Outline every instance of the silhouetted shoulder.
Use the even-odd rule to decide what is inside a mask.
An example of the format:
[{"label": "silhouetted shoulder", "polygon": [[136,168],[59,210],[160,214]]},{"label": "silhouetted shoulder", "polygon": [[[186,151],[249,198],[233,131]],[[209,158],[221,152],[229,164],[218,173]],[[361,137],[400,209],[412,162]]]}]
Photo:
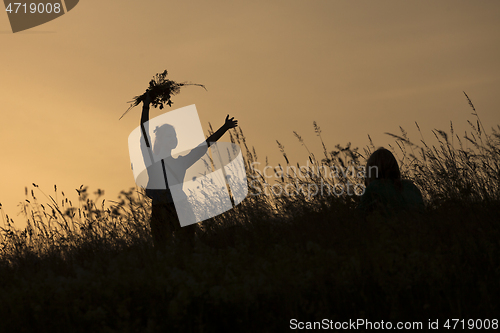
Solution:
[{"label": "silhouetted shoulder", "polygon": [[385,215],[390,215],[394,212],[403,211],[423,211],[424,207],[423,199],[420,190],[409,180],[401,180],[401,186],[397,186],[394,181],[386,179],[378,179],[371,182],[361,197],[358,209],[363,212],[367,213],[375,211],[379,211]]},{"label": "silhouetted shoulder", "polygon": [[413,182],[409,180],[402,180],[403,189],[403,193],[406,207],[408,209],[420,211],[424,211],[424,203],[423,198],[421,192],[417,186]]}]

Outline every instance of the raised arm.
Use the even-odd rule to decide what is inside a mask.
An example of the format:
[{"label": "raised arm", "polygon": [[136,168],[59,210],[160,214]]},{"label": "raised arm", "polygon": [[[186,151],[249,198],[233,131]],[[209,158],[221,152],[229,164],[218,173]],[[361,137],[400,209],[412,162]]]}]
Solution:
[{"label": "raised arm", "polygon": [[229,115],[227,115],[225,121],[225,123],[214,133],[209,137],[208,137],[206,141],[208,146],[209,146],[214,142],[218,141],[229,129],[234,128],[238,126],[238,121],[233,119],[235,117],[229,118]]},{"label": "raised arm", "polygon": [[144,137],[144,144],[141,139],[140,147],[142,155],[148,176],[149,180],[151,180],[150,168],[149,167],[154,160],[152,152],[151,141],[149,134],[149,112],[151,100],[150,96],[147,91],[144,96],[143,102],[143,106],[140,125],[142,133],[142,137]]},{"label": "raised arm", "polygon": [[207,148],[212,144],[220,139],[229,129],[234,128],[238,126],[238,121],[233,119],[234,117],[230,118],[227,114],[224,124],[214,133],[206,139],[207,146],[201,145],[193,149],[186,155],[178,158],[178,159],[182,159],[184,169],[187,169],[193,165],[197,161],[207,152]]},{"label": "raised arm", "polygon": [[149,123],[148,125],[149,118],[149,114],[151,99],[148,91],[144,95],[145,97],[143,101],[143,106],[141,118],[141,122],[140,123],[143,136],[145,138],[146,146],[151,149],[151,144],[149,134]]}]

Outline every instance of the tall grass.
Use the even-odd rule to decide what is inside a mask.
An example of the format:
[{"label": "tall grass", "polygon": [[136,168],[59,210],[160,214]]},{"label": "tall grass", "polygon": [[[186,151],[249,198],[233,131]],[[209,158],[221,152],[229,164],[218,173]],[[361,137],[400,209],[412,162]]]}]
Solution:
[{"label": "tall grass", "polygon": [[419,125],[415,123],[422,138],[418,144],[409,139],[405,130],[401,128],[401,135],[388,134],[396,139],[397,149],[402,156],[400,162],[405,176],[414,180],[417,185],[422,189],[429,204],[435,206],[451,201],[469,203],[500,201],[500,125],[492,129],[491,133],[487,133],[472,102],[464,92],[475,119],[472,123],[469,119],[470,132],[466,132],[463,137],[454,132],[453,123],[450,121],[450,133],[437,129],[432,131],[438,142],[437,146],[430,146],[424,141]]},{"label": "tall grass", "polygon": [[[1,236],[2,246],[0,253],[2,259],[14,265],[21,261],[26,257],[42,257],[57,254],[63,259],[70,259],[70,253],[83,248],[98,251],[123,248],[139,241],[148,242],[150,237],[148,227],[146,223],[149,213],[149,207],[145,205],[141,193],[132,191],[122,191],[119,198],[119,202],[112,202],[106,208],[104,198],[99,205],[97,201],[103,194],[103,190],[98,190],[94,193],[96,198],[91,200],[87,187],[82,186],[78,190],[78,203],[75,207],[63,192],[59,192],[55,185],[53,195],[47,195],[33,182],[31,191],[25,188],[26,198],[22,204],[21,213],[26,221],[26,227],[21,230],[15,228],[13,219],[6,215],[2,214],[4,225],[1,229]],[[42,196],[47,200],[46,204],[39,202],[38,195]]]},{"label": "tall grass", "polygon": [[[249,185],[249,196],[232,210],[200,224],[194,249],[173,242],[162,252],[153,248],[149,228],[150,202],[140,189],[123,191],[117,201],[104,201],[99,190],[92,197],[86,187],[77,188],[78,201],[74,204],[55,187],[53,194],[47,195],[35,184],[27,191],[22,213],[27,223],[24,229],[15,229],[13,220],[2,213],[4,225],[1,230],[0,269],[0,319],[2,329],[21,331],[161,331],[212,332],[224,330],[277,332],[287,330],[291,318],[305,321],[362,318],[387,321],[418,320],[457,318],[494,318],[500,311],[500,267],[499,182],[500,138],[497,129],[488,134],[469,100],[476,118],[465,137],[439,130],[434,131],[438,144],[432,145],[422,140],[416,145],[401,128],[401,135],[391,135],[397,140],[393,150],[398,157],[403,174],[420,186],[428,207],[423,215],[400,214],[389,218],[374,214],[366,216],[357,213],[356,207],[364,179],[360,171],[374,146],[370,145],[361,152],[349,145],[328,149],[317,123],[312,125],[322,147],[322,157],[314,156],[299,133],[294,134],[308,152],[308,166],[290,163],[284,146],[277,142],[284,163],[273,167],[266,163],[259,165],[255,149],[249,148],[241,128],[231,134],[231,141],[243,148]],[[344,192],[327,193],[327,188],[343,188]]]}]

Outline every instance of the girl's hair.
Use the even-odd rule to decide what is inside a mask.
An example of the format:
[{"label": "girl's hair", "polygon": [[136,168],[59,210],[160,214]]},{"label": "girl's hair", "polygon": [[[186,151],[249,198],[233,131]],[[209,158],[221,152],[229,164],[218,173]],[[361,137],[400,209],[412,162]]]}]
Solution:
[{"label": "girl's hair", "polygon": [[175,136],[175,129],[172,125],[168,124],[164,124],[160,126],[156,126],[155,130],[154,128],[154,133],[157,135],[162,134],[173,133]]},{"label": "girl's hair", "polygon": [[371,154],[367,161],[365,173],[365,185],[368,186],[370,182],[376,179],[385,179],[393,181],[397,189],[402,189],[401,180],[401,175],[399,167],[396,159],[392,153],[388,150],[382,147],[381,147]]}]

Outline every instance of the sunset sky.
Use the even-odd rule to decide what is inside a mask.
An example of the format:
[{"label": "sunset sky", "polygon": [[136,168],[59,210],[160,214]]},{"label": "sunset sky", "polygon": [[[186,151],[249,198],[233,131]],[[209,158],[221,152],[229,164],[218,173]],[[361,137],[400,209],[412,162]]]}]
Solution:
[{"label": "sunset sky", "polygon": [[[24,200],[24,187],[36,183],[48,195],[53,193],[54,184],[76,202],[76,188],[86,184],[92,192],[100,188],[105,190],[105,199],[115,200],[120,191],[135,186],[128,152],[128,135],[139,125],[140,108],[133,109],[123,119],[118,120],[134,96],[143,93],[153,75],[167,69],[170,79],[204,84],[209,91],[196,87],[186,87],[174,99],[172,108],[151,111],[153,116],[191,104],[196,104],[205,134],[210,121],[215,128],[222,126],[226,113],[238,119],[250,145],[254,146],[262,163],[268,155],[271,166],[284,162],[275,140],[284,145],[291,161],[306,164],[305,150],[293,135],[296,130],[313,152],[321,153],[321,145],[313,130],[312,121],[317,121],[328,149],[349,142],[361,149],[368,144],[368,133],[378,147],[395,142],[384,132],[399,133],[399,125],[416,141],[420,140],[414,121],[419,124],[425,138],[432,142],[432,129],[449,130],[450,120],[461,137],[468,128],[467,119],[475,121],[462,90],[472,99],[484,125],[489,130],[500,122],[500,1],[483,1],[373,1],[306,0],[266,1],[147,1],[83,0],[70,12],[50,22],[26,31],[13,34],[6,13],[0,14],[0,76],[2,119],[0,127],[2,162],[0,166],[0,200],[4,212],[20,222],[18,203]],[[40,202],[47,200],[39,193]]]}]

